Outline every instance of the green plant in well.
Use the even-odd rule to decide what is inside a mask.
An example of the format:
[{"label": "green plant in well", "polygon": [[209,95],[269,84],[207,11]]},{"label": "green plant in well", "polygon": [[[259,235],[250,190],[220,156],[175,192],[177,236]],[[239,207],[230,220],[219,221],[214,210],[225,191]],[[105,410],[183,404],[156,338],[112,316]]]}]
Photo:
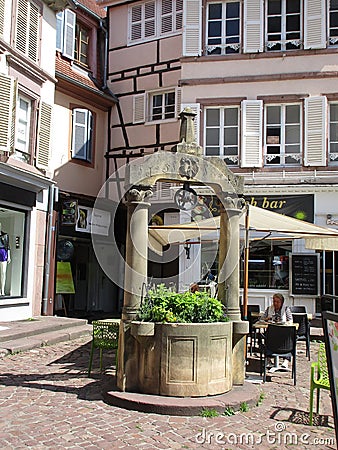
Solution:
[{"label": "green plant in well", "polygon": [[211,297],[205,292],[199,292],[193,293],[189,292],[181,293],[176,293],[169,289],[164,284],[160,284],[149,291],[142,303],[138,315],[138,320],[154,322],[175,323],[206,323],[227,321],[228,319],[225,313],[223,304],[217,299]]},{"label": "green plant in well", "polygon": [[219,416],[218,412],[213,408],[209,409],[210,408],[204,408],[201,412],[201,414],[199,414],[203,417],[215,417]]}]

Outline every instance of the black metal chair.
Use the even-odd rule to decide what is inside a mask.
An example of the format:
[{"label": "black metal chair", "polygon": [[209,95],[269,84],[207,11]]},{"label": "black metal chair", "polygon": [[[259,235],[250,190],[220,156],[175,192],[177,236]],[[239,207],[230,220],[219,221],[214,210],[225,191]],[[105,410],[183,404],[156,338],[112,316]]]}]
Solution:
[{"label": "black metal chair", "polygon": [[[252,350],[254,346],[255,348],[257,337],[257,331],[253,326],[259,319],[259,315],[258,317],[257,313],[260,313],[260,305],[248,305],[247,308],[247,319],[249,322],[249,332],[248,337],[250,337],[250,355],[252,355]],[[252,314],[252,313],[256,313],[256,314]]]},{"label": "black metal chair", "polygon": [[261,375],[263,371],[263,382],[266,382],[266,371],[268,358],[274,358],[279,357],[288,358],[292,357],[292,377],[294,381],[294,385],[296,385],[296,343],[297,339],[296,334],[296,327],[292,325],[285,325],[269,324],[266,331],[265,337],[261,344],[261,351],[260,355],[261,359]]},{"label": "black metal chair", "polygon": [[290,306],[291,312],[294,313],[306,313],[306,308],[305,306],[301,306],[297,305],[298,306]]},{"label": "black metal chair", "polygon": [[293,318],[293,323],[297,323],[298,324],[297,335],[297,341],[305,341],[306,343],[306,355],[309,361],[310,359],[310,324],[309,322],[307,313],[294,313],[292,314]]}]

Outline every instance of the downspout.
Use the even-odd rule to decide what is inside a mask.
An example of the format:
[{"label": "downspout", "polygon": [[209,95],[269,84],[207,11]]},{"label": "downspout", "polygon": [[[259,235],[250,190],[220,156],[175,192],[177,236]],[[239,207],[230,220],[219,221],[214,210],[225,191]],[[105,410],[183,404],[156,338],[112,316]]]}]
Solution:
[{"label": "downspout", "polygon": [[46,240],[45,259],[44,282],[42,304],[42,315],[46,316],[48,312],[48,294],[49,290],[50,268],[50,262],[52,243],[53,221],[54,200],[54,196],[57,191],[53,183],[49,188],[48,210],[47,221]]}]

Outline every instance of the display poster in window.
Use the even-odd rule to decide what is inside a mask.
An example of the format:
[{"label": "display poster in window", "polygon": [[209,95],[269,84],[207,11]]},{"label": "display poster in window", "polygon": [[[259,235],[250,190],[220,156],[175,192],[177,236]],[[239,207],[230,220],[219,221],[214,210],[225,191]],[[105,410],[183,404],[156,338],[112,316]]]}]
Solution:
[{"label": "display poster in window", "polygon": [[324,334],[329,378],[330,382],[330,387],[332,407],[334,419],[336,438],[336,442],[338,442],[338,401],[337,403],[338,395],[338,314],[331,312],[322,312],[322,318]]},{"label": "display poster in window", "polygon": [[76,231],[81,232],[90,233],[107,236],[109,235],[109,229],[111,221],[111,215],[109,211],[102,210],[85,206],[78,205],[77,218],[75,228]]},{"label": "display poster in window", "polygon": [[67,201],[63,201],[62,205],[61,218],[61,224],[64,225],[73,225],[73,227],[76,223],[77,215],[78,204],[77,200],[65,200]]},{"label": "display poster in window", "polygon": [[319,254],[312,253],[314,254],[291,254],[290,274],[291,286],[291,295],[296,296],[312,296],[316,297],[319,296]]},{"label": "display poster in window", "polygon": [[57,262],[56,281],[56,294],[74,294],[75,290],[74,285],[70,262]]}]

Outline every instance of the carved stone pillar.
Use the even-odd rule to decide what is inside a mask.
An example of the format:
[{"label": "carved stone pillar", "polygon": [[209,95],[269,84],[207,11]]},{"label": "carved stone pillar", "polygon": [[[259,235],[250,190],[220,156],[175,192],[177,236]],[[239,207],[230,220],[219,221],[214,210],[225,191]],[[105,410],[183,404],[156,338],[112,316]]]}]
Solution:
[{"label": "carved stone pillar", "polygon": [[148,224],[148,211],[150,203],[144,201],[147,197],[152,195],[152,191],[148,188],[144,188],[140,189],[136,187],[126,193],[126,204],[128,209],[126,243],[125,274],[125,285],[124,300],[119,336],[118,363],[117,385],[123,391],[137,389],[138,383],[138,361],[137,342],[130,332],[130,322],[135,319],[140,306],[142,296],[147,280]]},{"label": "carved stone pillar", "polygon": [[232,359],[233,381],[233,385],[240,385],[244,383],[245,375],[245,355],[246,335],[249,330],[249,323],[241,321],[239,287],[239,264],[240,260],[239,243],[239,220],[241,200],[235,200],[229,197],[223,201],[224,206],[221,210],[220,219],[219,269],[219,298],[226,307],[227,314],[233,323],[233,336]]}]

